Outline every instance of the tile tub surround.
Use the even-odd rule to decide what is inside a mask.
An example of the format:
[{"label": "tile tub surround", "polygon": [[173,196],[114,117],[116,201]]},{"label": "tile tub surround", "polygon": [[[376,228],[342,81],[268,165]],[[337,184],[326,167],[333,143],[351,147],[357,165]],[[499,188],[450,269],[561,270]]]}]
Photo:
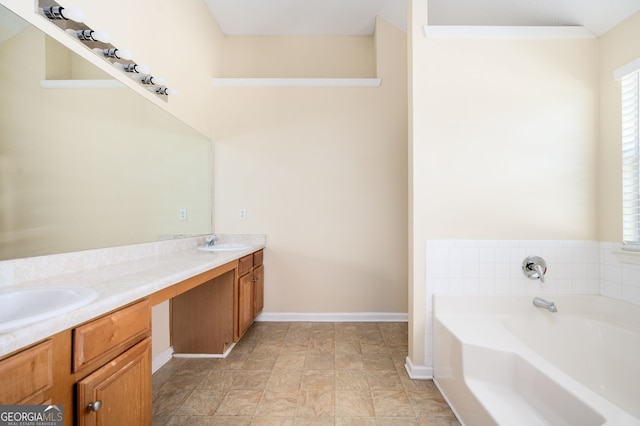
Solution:
[{"label": "tile tub surround", "polygon": [[90,287],[98,292],[98,298],[87,305],[66,314],[30,325],[8,333],[0,333],[0,356],[8,354],[64,330],[96,317],[201,273],[239,258],[254,251],[265,247],[266,239],[264,235],[219,235],[221,241],[245,242],[251,245],[248,249],[214,253],[198,250],[197,246],[204,243],[205,237],[197,237],[143,244],[6,261],[0,262],[0,289],[40,287]]},{"label": "tile tub surround", "polygon": [[[581,294],[597,294],[640,305],[640,253],[621,255],[621,243],[574,240],[427,240],[426,245],[426,309],[425,368],[430,369],[432,365],[433,294],[499,294],[522,295]],[[521,269],[522,260],[530,254],[542,256],[546,260],[548,267],[545,283],[525,278]]]},{"label": "tile tub surround", "polygon": [[189,424],[268,425],[460,425],[432,381],[410,380],[403,366],[408,344],[408,327],[406,323],[314,322],[259,322],[252,325],[227,359],[194,359],[174,358],[153,375],[153,426]]}]

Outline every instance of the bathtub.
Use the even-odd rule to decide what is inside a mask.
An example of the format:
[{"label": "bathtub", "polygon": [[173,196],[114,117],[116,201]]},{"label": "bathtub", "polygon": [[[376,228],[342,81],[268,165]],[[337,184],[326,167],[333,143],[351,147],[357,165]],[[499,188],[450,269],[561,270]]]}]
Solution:
[{"label": "bathtub", "polygon": [[532,305],[533,296],[500,296],[434,295],[433,361],[435,382],[462,424],[469,426],[480,425],[576,425],[585,426],[608,425],[640,425],[640,306],[598,296],[542,296],[556,304],[558,312],[553,313]]}]

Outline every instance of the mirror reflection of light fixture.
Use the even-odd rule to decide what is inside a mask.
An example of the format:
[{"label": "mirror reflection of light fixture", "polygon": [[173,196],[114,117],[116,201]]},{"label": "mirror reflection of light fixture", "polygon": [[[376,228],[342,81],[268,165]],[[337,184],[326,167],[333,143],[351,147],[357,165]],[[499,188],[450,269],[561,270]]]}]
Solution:
[{"label": "mirror reflection of light fixture", "polygon": [[174,89],[168,88],[164,86],[160,86],[155,89],[155,93],[161,95],[169,95],[176,96],[178,93],[176,89]]},{"label": "mirror reflection of light fixture", "polygon": [[70,7],[66,8],[61,6],[52,6],[48,7],[44,7],[43,12],[47,18],[55,20],[63,19],[64,20],[71,20],[77,22],[82,22],[84,18],[83,12],[78,9]]},{"label": "mirror reflection of light fixture", "polygon": [[96,51],[103,54],[104,58],[111,58],[118,59],[131,60],[133,55],[130,51],[126,49],[112,48],[105,49],[93,49]]},{"label": "mirror reflection of light fixture", "polygon": [[87,41],[108,43],[110,42],[110,38],[109,34],[105,31],[97,30],[78,30],[68,29],[65,31],[71,35],[76,36],[79,40],[83,41]]},{"label": "mirror reflection of light fixture", "polygon": [[121,68],[124,72],[130,73],[149,74],[150,72],[150,67],[147,65],[142,65],[133,63],[129,64],[127,64],[117,63],[117,66]]},{"label": "mirror reflection of light fixture", "polygon": [[66,8],[56,3],[56,0],[36,0],[38,5],[38,12],[48,18],[59,28],[79,41],[90,43],[98,43],[90,46],[94,52],[105,59],[118,69],[128,74],[142,85],[147,87],[151,93],[159,94],[166,103],[165,96],[178,94],[176,90],[165,87],[163,78],[151,76],[149,66],[136,64],[131,60],[133,55],[129,50],[117,48],[110,43],[110,35],[105,31],[94,30],[82,23],[84,16],[80,10],[70,7]]},{"label": "mirror reflection of light fixture", "polygon": [[144,75],[140,77],[140,79],[141,83],[145,84],[156,85],[160,85],[164,84],[164,79],[161,77],[156,77],[149,75]]}]

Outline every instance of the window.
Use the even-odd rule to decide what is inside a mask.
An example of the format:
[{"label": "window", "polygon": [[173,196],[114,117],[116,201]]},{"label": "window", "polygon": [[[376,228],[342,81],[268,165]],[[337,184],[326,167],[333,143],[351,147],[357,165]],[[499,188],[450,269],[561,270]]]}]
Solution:
[{"label": "window", "polygon": [[623,241],[627,249],[640,250],[640,60],[635,61],[616,72],[616,77],[621,79],[622,99],[622,184],[623,208]]}]

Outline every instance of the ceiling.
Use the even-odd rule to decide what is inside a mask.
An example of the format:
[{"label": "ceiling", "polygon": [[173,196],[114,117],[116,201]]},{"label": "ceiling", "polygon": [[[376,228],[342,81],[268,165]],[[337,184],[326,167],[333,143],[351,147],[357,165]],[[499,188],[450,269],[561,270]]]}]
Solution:
[{"label": "ceiling", "polygon": [[[380,16],[398,28],[406,31],[406,0],[204,0],[224,33],[230,35],[369,35],[373,33],[375,17]],[[481,25],[504,26],[580,25],[585,27],[598,37],[632,14],[640,9],[640,0],[429,0],[428,25]]]}]

